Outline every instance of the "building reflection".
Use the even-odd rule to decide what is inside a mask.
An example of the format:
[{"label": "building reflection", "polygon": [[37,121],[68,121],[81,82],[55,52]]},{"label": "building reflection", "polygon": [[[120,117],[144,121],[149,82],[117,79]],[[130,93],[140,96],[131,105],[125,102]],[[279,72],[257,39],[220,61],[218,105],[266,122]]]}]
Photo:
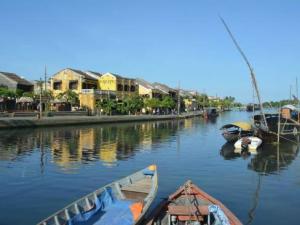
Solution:
[{"label": "building reflection", "polygon": [[[45,154],[57,165],[65,169],[70,169],[78,167],[78,164],[84,164],[96,161],[100,161],[107,166],[112,166],[116,165],[117,161],[132,157],[139,151],[144,150],[153,150],[157,149],[160,143],[168,141],[175,136],[178,130],[191,127],[190,122],[166,121],[161,122],[155,122],[128,124],[121,124],[113,126],[109,125],[103,125],[88,127],[72,127],[58,128],[36,129],[14,130],[9,132],[5,131],[0,131],[0,160],[9,161],[19,159],[24,155],[40,151],[41,159],[41,167],[45,165],[44,160]],[[41,168],[41,171],[45,170]]]}]

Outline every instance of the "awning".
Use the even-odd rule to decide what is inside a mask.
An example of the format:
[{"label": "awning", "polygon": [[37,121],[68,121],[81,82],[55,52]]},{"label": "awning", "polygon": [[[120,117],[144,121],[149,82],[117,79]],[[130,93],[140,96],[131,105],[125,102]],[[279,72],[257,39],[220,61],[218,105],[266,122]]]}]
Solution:
[{"label": "awning", "polygon": [[296,107],[292,105],[286,105],[282,107],[282,109],[287,108],[285,109],[289,109],[293,111],[296,110]]},{"label": "awning", "polygon": [[16,103],[32,103],[33,101],[34,100],[30,97],[22,97],[18,99],[17,98]]},{"label": "awning", "polygon": [[224,125],[221,129],[224,129],[232,127],[238,127],[245,131],[249,131],[252,130],[252,127],[250,123],[246,122],[238,121],[240,122],[236,122]]}]

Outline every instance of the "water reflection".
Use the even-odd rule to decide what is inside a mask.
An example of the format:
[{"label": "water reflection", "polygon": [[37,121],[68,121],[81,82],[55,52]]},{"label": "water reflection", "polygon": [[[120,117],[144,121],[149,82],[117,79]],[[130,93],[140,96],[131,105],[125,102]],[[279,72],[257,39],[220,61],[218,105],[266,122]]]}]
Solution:
[{"label": "water reflection", "polygon": [[112,126],[106,125],[102,126],[84,127],[51,128],[43,129],[23,129],[0,132],[0,160],[8,161],[21,160],[23,156],[36,152],[40,152],[40,159],[41,173],[44,169],[45,159],[45,153],[51,157],[51,161],[65,169],[77,168],[79,164],[85,164],[100,160],[105,166],[115,166],[118,160],[123,160],[130,157],[133,157],[136,151],[151,149],[154,150],[158,148],[160,143],[164,143],[175,137],[176,133],[182,129],[187,128],[191,128],[194,123],[190,120],[184,120],[182,121],[168,121],[160,122],[138,123],[130,125],[124,124]]},{"label": "water reflection", "polygon": [[248,169],[252,170],[259,173],[266,174],[276,173],[287,168],[297,156],[299,151],[299,145],[289,142],[283,142],[278,146],[274,144],[265,144],[255,152],[255,154],[246,153],[242,153],[235,150],[232,143],[226,143],[221,147],[220,153],[224,158],[226,160],[230,160],[235,159],[240,157],[245,159],[250,157],[250,161],[248,165]]},{"label": "water reflection", "polygon": [[285,142],[286,143],[281,143],[278,148],[276,145],[264,145],[262,151],[261,149],[260,153],[253,157],[248,165],[248,168],[255,171],[263,174],[267,173],[268,174],[280,172],[280,171],[285,169],[294,161],[297,156],[299,151],[299,147],[297,144]]}]

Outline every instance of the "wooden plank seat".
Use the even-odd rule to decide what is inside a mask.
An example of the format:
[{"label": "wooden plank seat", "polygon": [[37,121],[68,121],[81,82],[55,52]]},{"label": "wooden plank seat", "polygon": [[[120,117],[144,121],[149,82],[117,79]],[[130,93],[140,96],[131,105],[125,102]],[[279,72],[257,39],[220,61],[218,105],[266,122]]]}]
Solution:
[{"label": "wooden plank seat", "polygon": [[[202,221],[205,219],[202,217],[209,214],[208,207],[206,206],[197,206],[197,207],[190,205],[192,206],[180,205],[168,205],[168,211],[170,215],[174,215],[179,217],[177,218],[182,221],[189,220],[189,219],[194,220]],[[196,214],[198,218],[196,220]]]},{"label": "wooden plank seat", "polygon": [[121,190],[124,191],[136,192],[145,193],[149,193],[152,185],[152,181],[151,178],[146,178],[139,181],[133,183],[127,186],[121,187]]}]

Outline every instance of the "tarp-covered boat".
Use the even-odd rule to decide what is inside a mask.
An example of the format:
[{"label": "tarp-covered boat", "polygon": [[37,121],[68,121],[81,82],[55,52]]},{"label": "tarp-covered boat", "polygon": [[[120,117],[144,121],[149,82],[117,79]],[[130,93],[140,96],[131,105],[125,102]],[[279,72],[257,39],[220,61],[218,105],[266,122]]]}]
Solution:
[{"label": "tarp-covered boat", "polygon": [[157,193],[158,183],[157,170],[155,164],[148,167],[129,176],[107,185],[95,191],[72,203],[39,223],[37,225],[116,225],[133,225],[138,223],[141,221]]},{"label": "tarp-covered boat", "polygon": [[242,224],[236,216],[220,202],[214,198],[203,191],[195,185],[190,182],[192,181],[187,181],[183,186],[178,189],[175,193],[169,196],[169,198],[161,202],[153,211],[150,215],[147,221],[147,225],[152,225],[156,224],[165,225],[183,225],[187,224],[192,225],[200,225],[204,224],[209,225],[240,225]]},{"label": "tarp-covered boat", "polygon": [[242,137],[247,136],[253,135],[253,131],[252,126],[250,123],[244,122],[236,122],[228,124],[227,124],[221,127],[222,132],[222,136],[224,137],[226,141],[230,142],[234,142],[238,140],[238,139]]}]

